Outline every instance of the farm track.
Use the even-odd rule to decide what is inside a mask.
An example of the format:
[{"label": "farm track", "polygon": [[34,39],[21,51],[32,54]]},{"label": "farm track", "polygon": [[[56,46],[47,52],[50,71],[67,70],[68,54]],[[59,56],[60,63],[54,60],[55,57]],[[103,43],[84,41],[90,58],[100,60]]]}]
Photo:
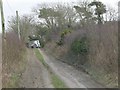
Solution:
[{"label": "farm track", "polygon": [[22,74],[21,82],[19,86],[23,88],[52,88],[53,87],[50,80],[50,76],[48,71],[47,70],[37,58],[34,51],[35,50],[29,49],[27,51],[28,53],[28,57],[27,55],[28,59],[28,62],[27,63],[25,72],[23,73]]}]

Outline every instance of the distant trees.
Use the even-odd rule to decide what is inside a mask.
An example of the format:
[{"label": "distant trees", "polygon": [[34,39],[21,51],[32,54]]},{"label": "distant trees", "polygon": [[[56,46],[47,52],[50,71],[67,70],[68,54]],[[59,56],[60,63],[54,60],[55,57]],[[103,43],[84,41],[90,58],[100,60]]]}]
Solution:
[{"label": "distant trees", "polygon": [[[53,35],[57,37],[58,34],[60,38],[62,36],[61,33],[61,32],[65,32],[63,31],[68,29],[72,30],[74,30],[79,29],[76,27],[82,28],[88,26],[92,24],[101,24],[106,20],[114,20],[112,17],[114,15],[113,11],[107,11],[106,7],[102,2],[98,1],[94,1],[90,2],[86,1],[82,1],[84,2],[81,2],[76,5],[64,4],[65,5],[61,4],[49,5],[45,4],[38,6],[35,11],[37,11],[38,19],[38,23],[40,23],[36,25],[37,34],[42,35],[40,36],[46,37],[50,39],[51,39],[52,34]],[[109,14],[109,18],[107,15],[107,19],[105,19],[105,16],[108,12]]]},{"label": "distant trees", "polygon": [[95,22],[95,18],[93,14],[92,13],[91,8],[89,8],[88,4],[89,6],[89,2],[85,1],[86,2],[80,2],[80,5],[78,5],[74,6],[75,10],[76,10],[76,14],[78,14],[79,21],[81,26],[83,27],[92,22],[96,23]]},{"label": "distant trees", "polygon": [[[71,28],[76,26],[79,21],[80,26],[82,27],[86,25],[91,23],[95,23],[98,22],[98,24],[102,23],[103,19],[103,14],[106,13],[106,7],[103,3],[98,1],[94,1],[90,3],[91,2],[83,1],[85,2],[80,2],[80,4],[76,5],[71,5],[67,4],[67,5],[58,4],[54,6],[50,6],[44,5],[44,7],[41,5],[37,11],[36,9],[38,16],[40,24],[41,23],[45,26],[50,30],[54,31],[54,33],[57,29],[57,32],[60,30],[66,29],[68,25],[71,27]],[[95,9],[95,14],[92,12],[94,12],[92,6],[93,6],[97,7]]]},{"label": "distant trees", "polygon": [[[37,15],[38,18],[34,18],[34,16],[29,15],[25,15],[20,17],[20,27],[22,39],[23,39],[26,41],[29,35],[35,34],[45,39],[50,40],[52,35],[56,36],[56,38],[58,34],[60,38],[61,36],[61,32],[63,32],[66,30],[74,30],[82,28],[88,26],[92,24],[92,25],[98,23],[96,24],[100,24],[104,22],[102,21],[110,21],[117,20],[116,16],[115,16],[114,12],[116,13],[118,13],[111,9],[106,9],[106,7],[102,2],[98,1],[94,1],[90,2],[86,1],[84,1],[75,5],[65,4],[51,4],[53,5],[47,4],[42,4],[35,9],[34,10],[34,11]],[[16,17],[12,17],[9,22],[8,29],[10,30],[14,30],[16,33],[17,31]]]},{"label": "distant trees", "polygon": [[67,28],[67,24],[68,25],[72,27],[72,23],[76,22],[75,21],[75,13],[73,9],[74,8],[69,7],[71,6],[56,5],[55,7],[45,7],[47,8],[43,7],[45,8],[40,8],[38,12],[39,12],[38,16],[40,20],[39,21],[45,26],[51,30],[54,31],[57,29],[58,30],[56,31],[61,30],[65,28]]},{"label": "distant trees", "polygon": [[101,24],[103,19],[103,14],[106,13],[106,7],[102,2],[98,1],[94,1],[90,3],[89,6],[96,6],[95,11],[95,15],[97,15],[98,23],[99,24]]}]

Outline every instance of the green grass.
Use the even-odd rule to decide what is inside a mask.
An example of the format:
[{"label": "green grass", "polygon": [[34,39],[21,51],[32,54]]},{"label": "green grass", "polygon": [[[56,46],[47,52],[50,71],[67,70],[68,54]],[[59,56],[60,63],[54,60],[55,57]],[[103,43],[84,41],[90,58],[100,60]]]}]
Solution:
[{"label": "green grass", "polygon": [[43,56],[41,54],[38,49],[35,49],[35,53],[37,57],[41,62],[45,67],[47,65],[44,60]]},{"label": "green grass", "polygon": [[56,75],[52,73],[51,75],[52,83],[55,88],[67,88],[63,81],[59,79],[60,78]]},{"label": "green grass", "polygon": [[17,87],[18,85],[19,79],[20,79],[19,75],[18,75],[14,73],[14,75],[13,73],[10,79],[10,82],[8,83],[8,87],[11,88]]},{"label": "green grass", "polygon": [[36,50],[35,48],[35,53],[37,57],[41,62],[49,71],[51,76],[51,80],[54,87],[57,88],[67,88],[67,87],[63,81],[56,75],[51,71],[47,63],[46,64],[42,55],[37,48]]}]

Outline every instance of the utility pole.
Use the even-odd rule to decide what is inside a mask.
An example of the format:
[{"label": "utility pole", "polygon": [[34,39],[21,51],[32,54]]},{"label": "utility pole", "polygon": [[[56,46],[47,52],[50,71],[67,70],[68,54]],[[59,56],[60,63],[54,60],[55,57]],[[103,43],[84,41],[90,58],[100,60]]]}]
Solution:
[{"label": "utility pole", "polygon": [[1,18],[2,30],[2,36],[5,40],[5,23],[3,10],[3,4],[2,0],[0,0],[0,8],[1,14]]},{"label": "utility pole", "polygon": [[18,11],[16,11],[17,21],[17,27],[19,40],[20,40],[20,33],[19,22],[19,18]]}]

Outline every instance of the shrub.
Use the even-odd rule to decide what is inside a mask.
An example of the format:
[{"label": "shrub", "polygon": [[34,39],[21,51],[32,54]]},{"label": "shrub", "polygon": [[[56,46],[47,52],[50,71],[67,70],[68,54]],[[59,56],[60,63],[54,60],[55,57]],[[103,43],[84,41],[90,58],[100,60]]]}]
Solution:
[{"label": "shrub", "polygon": [[73,42],[71,46],[71,50],[76,54],[80,54],[85,55],[88,53],[88,48],[89,50],[87,39],[86,37],[82,37],[81,39],[78,39]]}]

